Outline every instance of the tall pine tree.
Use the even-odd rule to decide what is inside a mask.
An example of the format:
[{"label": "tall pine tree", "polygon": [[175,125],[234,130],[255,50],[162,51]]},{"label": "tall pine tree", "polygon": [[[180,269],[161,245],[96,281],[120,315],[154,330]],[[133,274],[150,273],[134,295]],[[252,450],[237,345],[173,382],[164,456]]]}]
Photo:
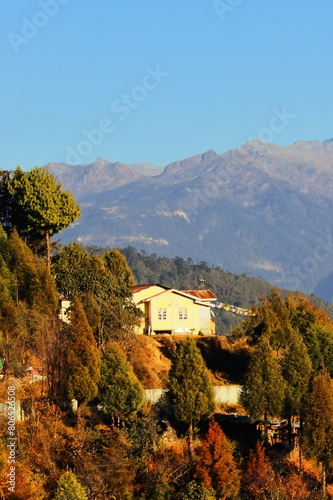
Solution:
[{"label": "tall pine tree", "polygon": [[2,177],[2,187],[5,193],[11,194],[10,214],[5,214],[5,218],[10,220],[9,224],[17,229],[19,234],[30,237],[34,240],[39,240],[44,238],[46,250],[46,261],[49,268],[51,261],[51,248],[50,237],[68,226],[78,218],[80,214],[80,209],[69,191],[62,190],[61,186],[51,174],[44,168],[40,168],[36,167],[29,172],[25,172],[18,166],[11,177]]},{"label": "tall pine tree", "polygon": [[254,350],[244,384],[242,388],[241,398],[241,402],[250,415],[257,419],[264,417],[265,433],[267,438],[267,432],[268,416],[279,416],[282,410],[285,391],[285,382],[282,375],[280,366],[266,337],[262,337]]},{"label": "tall pine tree", "polygon": [[310,381],[312,374],[312,364],[306,347],[301,336],[298,332],[294,331],[290,336],[288,344],[281,361],[282,371],[286,386],[284,406],[284,415],[288,420],[289,441],[291,445],[292,421],[293,417],[301,415],[309,396],[310,386]]},{"label": "tall pine tree", "polygon": [[209,372],[201,355],[200,352],[193,339],[188,338],[179,343],[173,358],[167,386],[168,390],[168,397],[173,409],[173,413],[176,420],[187,425],[188,429],[190,449],[191,449],[194,429],[194,425],[201,420],[206,420],[213,414],[215,407],[213,385],[211,381]]},{"label": "tall pine tree", "polygon": [[103,259],[107,267],[115,279],[115,289],[123,292],[124,293],[129,293],[129,287],[134,285],[135,282],[133,274],[130,268],[127,263],[126,259],[120,251],[116,249],[113,249],[108,251],[103,255]]},{"label": "tall pine tree", "polygon": [[308,456],[313,458],[319,463],[321,463],[323,473],[322,477],[323,491],[324,498],[326,498],[326,476],[327,470],[333,459],[333,382],[327,370],[323,369],[315,378],[308,408],[306,413],[303,437],[303,444],[305,452]]},{"label": "tall pine tree", "polygon": [[105,414],[111,417],[112,422],[118,422],[127,420],[140,410],[144,402],[144,395],[142,387],[132,370],[131,366],[127,361],[125,355],[118,345],[114,344],[110,344],[106,349],[102,357],[101,372],[101,377],[99,385],[99,399],[102,405],[102,409]]},{"label": "tall pine tree", "polygon": [[62,392],[67,399],[77,399],[80,404],[90,401],[97,396],[98,390],[98,384],[100,377],[100,355],[90,326],[88,322],[81,304],[79,301],[74,301],[70,309],[70,318],[71,324],[66,327],[68,337],[67,337],[64,355],[64,361],[59,381],[62,387]]}]

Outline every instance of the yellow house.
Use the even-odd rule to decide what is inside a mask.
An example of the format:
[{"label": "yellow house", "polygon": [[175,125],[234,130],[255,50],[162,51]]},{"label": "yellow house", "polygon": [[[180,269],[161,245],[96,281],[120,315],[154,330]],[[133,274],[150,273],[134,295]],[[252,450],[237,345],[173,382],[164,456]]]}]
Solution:
[{"label": "yellow house", "polygon": [[191,334],[196,335],[201,334],[205,335],[210,334],[215,334],[215,325],[211,318],[211,303],[216,300],[216,296],[209,290],[180,290],[167,288],[156,283],[155,285],[134,286],[131,289],[133,296],[133,300],[137,307],[141,309],[144,314],[141,325],[137,329],[137,334],[146,334],[150,335],[163,333],[174,334]]}]

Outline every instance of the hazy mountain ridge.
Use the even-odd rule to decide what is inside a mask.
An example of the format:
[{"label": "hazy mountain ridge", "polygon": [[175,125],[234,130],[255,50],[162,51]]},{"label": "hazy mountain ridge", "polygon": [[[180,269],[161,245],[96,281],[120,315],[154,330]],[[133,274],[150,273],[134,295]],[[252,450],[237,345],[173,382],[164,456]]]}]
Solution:
[{"label": "hazy mountain ridge", "polygon": [[82,208],[82,215],[77,224],[62,233],[62,241],[78,240],[86,244],[106,246],[131,246],[171,257],[177,255],[206,261],[234,272],[250,272],[282,287],[299,288],[308,293],[312,292],[320,280],[325,278],[333,269],[331,255],[333,246],[329,244],[326,258],[315,249],[332,238],[333,202],[333,141],[300,141],[285,148],[255,140],[220,155],[212,151],[169,164],[158,176],[146,175],[132,170],[130,165],[111,163],[101,159],[90,165],[78,165],[50,164],[49,169],[77,198]]}]

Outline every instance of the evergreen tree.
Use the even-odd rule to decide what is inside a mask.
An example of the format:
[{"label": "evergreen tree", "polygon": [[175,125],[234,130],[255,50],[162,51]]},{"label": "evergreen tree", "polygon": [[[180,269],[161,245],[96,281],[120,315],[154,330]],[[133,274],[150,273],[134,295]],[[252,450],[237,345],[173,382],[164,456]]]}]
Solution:
[{"label": "evergreen tree", "polygon": [[285,391],[285,382],[283,379],[280,366],[266,338],[262,337],[256,347],[251,358],[247,375],[242,389],[241,398],[241,402],[250,415],[257,419],[263,416],[265,425],[265,431],[267,435],[267,428],[268,416],[276,416],[281,414]]},{"label": "evergreen tree", "polygon": [[113,249],[108,251],[103,255],[103,259],[107,267],[115,279],[115,289],[121,291],[125,294],[129,292],[129,287],[134,285],[135,283],[133,274],[126,260],[126,259],[120,251],[116,249]]},{"label": "evergreen tree", "polygon": [[47,268],[24,242],[14,230],[8,238],[0,225],[0,320],[1,324],[0,333],[0,344],[1,356],[6,358],[6,369],[17,376],[24,375],[23,365],[27,363],[30,356],[37,356],[37,358],[45,360],[43,336],[45,323],[56,318],[56,314],[58,307],[58,295],[53,277]]},{"label": "evergreen tree", "polygon": [[212,488],[216,491],[218,500],[225,500],[238,494],[240,487],[240,474],[238,470],[232,454],[232,447],[218,423],[214,421],[210,423],[208,431],[203,441],[199,450],[199,460],[195,470],[195,476],[205,488]]},{"label": "evergreen tree", "polygon": [[[134,304],[128,287],[131,282],[130,272],[124,257],[118,258],[118,251],[109,251],[105,260],[95,255],[90,255],[81,245],[74,243],[64,247],[56,259],[54,265],[58,289],[67,298],[79,297],[83,304],[88,307],[87,311],[90,324],[94,327],[96,337],[100,346],[111,340],[115,340],[121,343],[134,336],[134,326],[138,324],[142,313]],[[120,278],[110,270],[114,262],[113,272],[120,272]]]},{"label": "evergreen tree", "polygon": [[102,317],[102,309],[98,302],[92,293],[89,292],[83,296],[82,300],[82,304],[88,321],[94,332],[97,332],[101,323]]},{"label": "evergreen tree", "polygon": [[86,317],[80,302],[75,301],[70,309],[70,316],[71,324],[67,327],[69,338],[66,345],[64,358],[66,363],[63,367],[62,381],[64,394],[69,400],[75,398],[81,403],[90,401],[97,396],[98,390],[98,384],[100,376],[100,357],[93,334]]},{"label": "evergreen tree", "polygon": [[213,385],[211,381],[209,372],[206,366],[198,348],[192,339],[188,338],[179,343],[173,358],[167,386],[168,390],[168,397],[173,409],[173,413],[176,420],[187,425],[189,432],[189,442],[191,450],[194,427],[195,424],[202,420],[208,419],[213,414],[215,407]]},{"label": "evergreen tree", "polygon": [[316,323],[308,329],[307,334],[313,336],[318,347],[319,354],[317,360],[316,372],[318,372],[321,367],[326,367],[332,377],[333,375],[333,323]]},{"label": "evergreen tree", "polygon": [[32,251],[19,236],[16,231],[13,231],[8,238],[6,249],[4,253],[9,269],[12,272],[14,280],[14,300],[19,301],[26,301],[30,307],[53,316],[58,308],[58,294],[54,278],[50,273],[46,266],[38,260]]},{"label": "evergreen tree", "polygon": [[310,457],[314,458],[317,462],[322,464],[323,474],[323,490],[324,498],[326,498],[326,472],[333,459],[333,382],[328,372],[324,369],[314,378],[313,388],[310,399],[309,406],[307,409],[304,428],[303,443],[305,453]]},{"label": "evergreen tree", "polygon": [[15,278],[13,274],[9,269],[7,260],[8,254],[8,242],[6,234],[0,224],[0,303],[10,300],[15,298],[15,294],[16,282]]},{"label": "evergreen tree", "polygon": [[161,439],[161,429],[155,415],[147,413],[138,415],[138,417],[131,422],[131,426],[125,430],[126,435],[131,445],[130,451],[130,455],[137,460],[138,464],[143,468],[147,467],[146,461],[149,455],[158,449]]},{"label": "evergreen tree", "polygon": [[77,479],[74,473],[70,471],[66,471],[60,478],[58,482],[57,488],[55,493],[54,500],[89,500],[85,490],[81,485]]},{"label": "evergreen tree", "polygon": [[318,373],[322,366],[326,366],[329,370],[333,372],[332,359],[333,347],[333,322],[324,311],[317,307],[307,299],[301,296],[290,296],[285,300],[289,311],[291,327],[299,332],[302,337],[307,348],[311,360],[314,373]]},{"label": "evergreen tree", "polygon": [[101,372],[101,376],[99,386],[99,399],[102,405],[102,409],[105,414],[111,417],[112,422],[118,421],[118,422],[126,420],[133,416],[143,405],[144,399],[144,395],[142,387],[132,370],[131,366],[127,361],[125,355],[117,344],[110,344],[106,349],[102,357]]},{"label": "evergreen tree", "polygon": [[5,230],[4,229],[3,225],[0,222],[0,254],[2,255],[6,249],[7,241],[7,234]]},{"label": "evergreen tree", "polygon": [[1,170],[0,173],[0,223],[9,233],[12,229],[15,224],[13,224],[13,196],[9,193],[8,186],[10,178],[10,171]]},{"label": "evergreen tree", "polygon": [[59,232],[77,219],[80,214],[80,210],[71,194],[67,191],[63,191],[60,184],[56,180],[45,168],[40,168],[36,167],[29,172],[25,172],[18,166],[11,177],[3,181],[7,182],[6,189],[12,197],[11,222],[12,227],[16,227],[19,233],[37,240],[43,238],[45,239],[47,264],[50,268],[51,260],[51,249],[50,236]]},{"label": "evergreen tree", "polygon": [[54,263],[54,268],[58,289],[65,297],[71,300],[75,298],[83,300],[86,295],[90,294],[98,300],[104,300],[111,295],[115,286],[115,280],[102,259],[95,255],[91,256],[80,244],[72,243],[62,248]]},{"label": "evergreen tree", "polygon": [[259,307],[253,308],[254,316],[250,316],[239,329],[243,331],[243,335],[249,336],[251,344],[256,345],[264,335],[268,339],[270,343],[275,349],[279,349],[285,346],[288,340],[290,330],[291,330],[289,319],[289,311],[277,288],[273,288],[270,295],[262,300]]},{"label": "evergreen tree", "polygon": [[216,500],[216,495],[213,488],[207,488],[193,480],[187,483],[183,491],[180,493],[179,500]]},{"label": "evergreen tree", "polygon": [[289,440],[291,443],[291,421],[293,416],[301,416],[302,411],[308,398],[310,389],[310,380],[312,373],[312,364],[306,347],[299,333],[294,331],[291,336],[281,361],[283,377],[286,382],[286,386],[284,406],[284,415],[288,418],[289,428]]}]

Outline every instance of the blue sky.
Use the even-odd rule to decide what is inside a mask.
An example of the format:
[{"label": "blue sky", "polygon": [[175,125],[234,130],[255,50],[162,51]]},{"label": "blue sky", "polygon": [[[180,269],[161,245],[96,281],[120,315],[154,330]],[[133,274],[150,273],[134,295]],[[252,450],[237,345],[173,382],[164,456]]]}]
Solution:
[{"label": "blue sky", "polygon": [[89,163],[99,156],[109,160],[128,163],[151,162],[161,166],[212,149],[222,153],[256,137],[285,146],[299,140],[324,140],[332,137],[333,81],[333,4],[331,0],[311,1],[224,0],[175,1],[143,0],[139,2],[104,0],[93,1],[82,0],[3,0],[1,5],[0,38],[0,52],[2,67],[0,82],[0,104],[1,168],[12,169],[19,163],[25,170],[51,162]]}]

